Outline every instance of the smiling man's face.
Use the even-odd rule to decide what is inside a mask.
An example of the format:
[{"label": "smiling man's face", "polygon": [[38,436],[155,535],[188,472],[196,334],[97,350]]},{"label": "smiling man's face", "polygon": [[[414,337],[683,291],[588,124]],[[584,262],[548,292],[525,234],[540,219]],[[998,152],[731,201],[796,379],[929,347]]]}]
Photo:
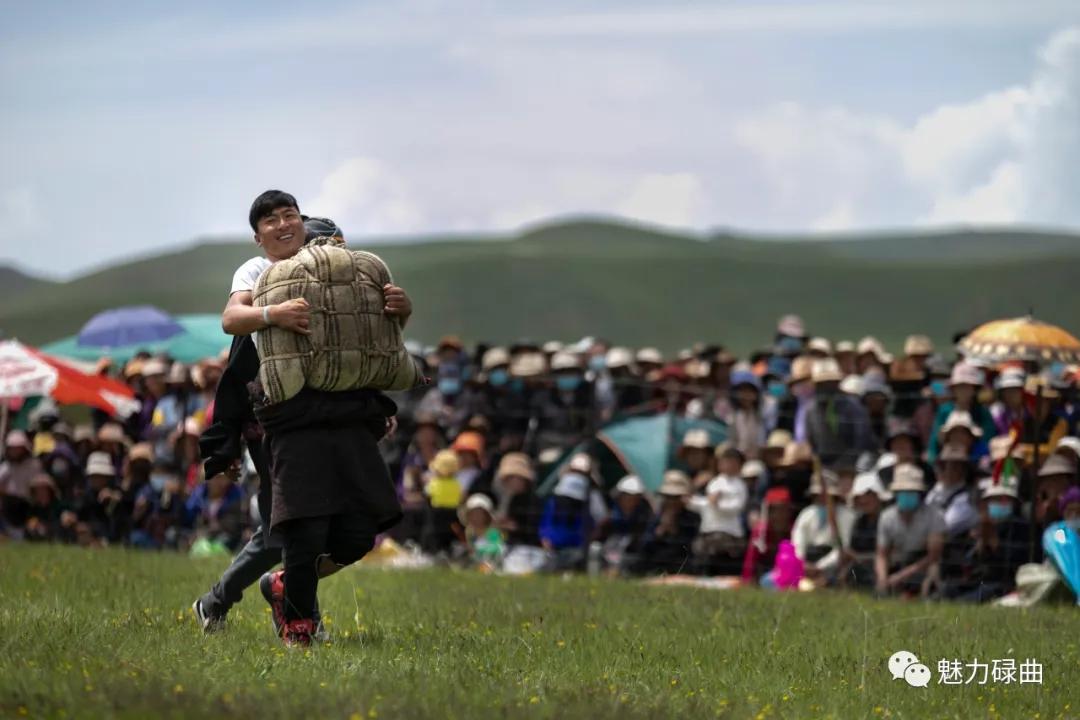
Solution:
[{"label": "smiling man's face", "polygon": [[275,261],[290,258],[302,248],[306,240],[306,232],[301,214],[295,207],[282,207],[258,219],[255,238],[258,245],[263,248],[268,258]]}]

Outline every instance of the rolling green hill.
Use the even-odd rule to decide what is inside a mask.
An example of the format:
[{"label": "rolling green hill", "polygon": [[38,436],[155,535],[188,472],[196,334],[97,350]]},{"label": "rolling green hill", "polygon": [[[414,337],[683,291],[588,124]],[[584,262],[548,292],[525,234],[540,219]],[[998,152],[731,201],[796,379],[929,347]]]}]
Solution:
[{"label": "rolling green hill", "polygon": [[[836,339],[874,334],[895,350],[907,333],[926,332],[944,346],[953,333],[994,317],[1021,315],[1033,308],[1040,318],[1080,331],[1080,283],[1080,236],[1021,230],[882,235],[869,238],[755,238],[724,233],[695,237],[606,221],[581,220],[540,226],[513,238],[454,238],[372,246],[391,266],[397,282],[409,290],[417,309],[408,334],[429,343],[448,332],[473,340],[502,342],[524,337],[571,340],[593,333],[630,345],[654,344],[671,351],[698,340],[721,342],[743,353],[769,342],[778,316],[799,311],[812,332]],[[68,282],[3,291],[0,324],[4,332],[38,344],[75,332],[94,312],[117,305],[150,303],[174,312],[215,312],[222,309],[233,270],[256,252],[250,243],[212,243],[100,270]]]}]

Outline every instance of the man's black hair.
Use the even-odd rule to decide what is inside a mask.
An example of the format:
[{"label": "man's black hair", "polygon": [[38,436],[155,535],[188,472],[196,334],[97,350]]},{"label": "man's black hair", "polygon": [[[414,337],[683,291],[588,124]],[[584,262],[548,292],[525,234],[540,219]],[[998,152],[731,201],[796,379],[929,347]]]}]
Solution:
[{"label": "man's black hair", "polygon": [[258,196],[254,201],[249,212],[249,223],[253,231],[258,231],[257,224],[260,219],[269,215],[278,209],[288,207],[295,209],[299,212],[299,208],[295,197],[288,193],[278,190],[267,190]]}]

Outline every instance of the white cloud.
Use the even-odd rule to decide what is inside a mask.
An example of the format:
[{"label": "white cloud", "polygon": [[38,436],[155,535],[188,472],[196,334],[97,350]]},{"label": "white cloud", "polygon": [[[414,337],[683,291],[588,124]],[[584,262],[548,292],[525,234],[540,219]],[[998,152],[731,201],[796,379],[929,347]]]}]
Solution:
[{"label": "white cloud", "polygon": [[778,222],[794,227],[846,225],[877,226],[912,222],[988,224],[1019,222],[1064,225],[1080,223],[1080,206],[1075,201],[1075,188],[1080,179],[1080,29],[1068,29],[1053,36],[1040,53],[1040,62],[1029,83],[991,92],[970,101],[942,105],[904,125],[892,119],[841,108],[815,108],[797,103],[784,103],[745,118],[736,126],[735,138],[767,172],[768,194],[775,198]]},{"label": "white cloud", "polygon": [[634,183],[628,195],[614,208],[615,212],[626,217],[646,222],[677,227],[694,227],[702,222],[701,212],[704,202],[704,191],[701,180],[691,172],[668,173],[653,173],[644,175]]},{"label": "white cloud", "polygon": [[333,218],[348,235],[399,233],[413,232],[424,227],[424,214],[412,198],[405,182],[394,174],[380,161],[369,157],[353,157],[339,164],[322,182],[319,194],[313,200],[304,202],[305,211]]}]

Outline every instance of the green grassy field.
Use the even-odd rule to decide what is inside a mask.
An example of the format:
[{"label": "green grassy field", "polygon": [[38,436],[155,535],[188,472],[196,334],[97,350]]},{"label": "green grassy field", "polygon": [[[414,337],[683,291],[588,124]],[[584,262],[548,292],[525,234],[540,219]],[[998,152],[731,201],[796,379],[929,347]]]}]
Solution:
[{"label": "green grassy field", "polygon": [[[1080,303],[1080,238],[1074,235],[1018,230],[894,234],[837,239],[776,237],[765,239],[729,234],[695,237],[612,222],[578,222],[548,224],[514,237],[449,239],[373,246],[414,299],[417,310],[409,326],[409,335],[427,343],[453,332],[469,341],[510,342],[523,336],[570,341],[596,333],[623,345],[656,345],[671,352],[699,340],[723,343],[742,354],[770,343],[777,319],[787,312],[800,311],[812,332],[838,339],[874,334],[897,352],[907,333],[926,332],[944,347],[954,333],[994,318],[1023,315],[1033,308],[1039,317],[1078,331],[1074,310]],[[0,331],[32,343],[46,343],[77,331],[94,313],[114,306],[149,303],[177,313],[221,312],[234,269],[258,252],[252,243],[212,243],[116,265],[64,283],[37,283],[0,271]],[[352,245],[366,247],[364,239],[350,238]]]},{"label": "green grassy field", "polygon": [[[879,602],[855,595],[771,595],[755,590],[719,591],[647,587],[636,583],[582,578],[501,578],[445,570],[411,571],[351,569],[328,580],[319,593],[335,639],[329,645],[286,651],[273,638],[263,601],[255,589],[233,610],[226,633],[204,638],[196,628],[188,605],[221,571],[224,562],[163,554],[0,545],[0,716],[62,717],[417,718],[815,717],[868,718],[1076,717],[1080,712],[1080,611],[1071,607],[1023,611],[938,604]],[[1036,658],[1044,667],[1044,684],[936,685],[937,659],[987,660]],[[936,673],[929,687],[913,688],[887,674],[886,659],[898,649],[911,650]]]}]

